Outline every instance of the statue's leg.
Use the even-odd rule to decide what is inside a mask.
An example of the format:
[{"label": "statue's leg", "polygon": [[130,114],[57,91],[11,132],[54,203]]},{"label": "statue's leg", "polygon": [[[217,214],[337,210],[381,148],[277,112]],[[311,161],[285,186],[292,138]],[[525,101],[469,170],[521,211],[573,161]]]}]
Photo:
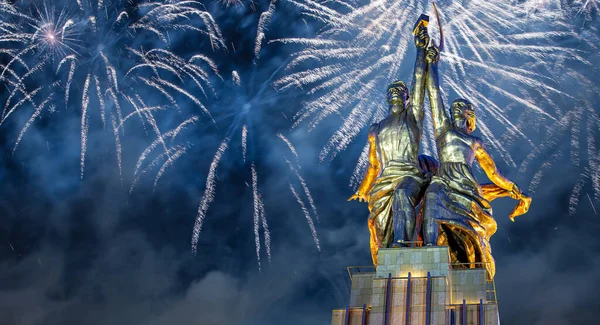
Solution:
[{"label": "statue's leg", "polygon": [[436,186],[430,186],[427,190],[423,199],[423,236],[424,246],[436,246],[438,241],[439,233],[439,226],[436,220],[436,204],[439,194],[436,190]]},{"label": "statue's leg", "polygon": [[404,246],[404,243],[412,240],[416,222],[416,215],[415,206],[419,203],[423,190],[424,181],[414,177],[404,177],[399,183],[394,193],[393,202],[393,218],[394,240],[394,245],[399,246]]}]

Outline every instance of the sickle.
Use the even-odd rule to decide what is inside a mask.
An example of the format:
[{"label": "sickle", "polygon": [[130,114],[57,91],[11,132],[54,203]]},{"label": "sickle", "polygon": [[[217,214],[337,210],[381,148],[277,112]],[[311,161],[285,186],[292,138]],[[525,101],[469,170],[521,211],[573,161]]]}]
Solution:
[{"label": "sickle", "polygon": [[432,2],[433,7],[437,22],[440,34],[440,43],[439,48],[438,46],[440,52],[443,50],[444,46],[444,41],[443,32],[437,8],[435,2]]}]

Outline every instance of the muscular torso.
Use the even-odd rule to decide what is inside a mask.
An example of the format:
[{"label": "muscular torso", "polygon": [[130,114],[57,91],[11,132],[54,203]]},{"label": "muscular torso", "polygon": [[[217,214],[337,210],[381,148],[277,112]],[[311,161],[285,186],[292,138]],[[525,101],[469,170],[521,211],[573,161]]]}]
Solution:
[{"label": "muscular torso", "polygon": [[418,160],[418,156],[419,146],[422,130],[414,115],[410,114],[409,110],[405,110],[399,114],[390,115],[378,123],[377,140],[377,150],[382,169],[383,171],[392,162],[405,162],[417,164]]}]

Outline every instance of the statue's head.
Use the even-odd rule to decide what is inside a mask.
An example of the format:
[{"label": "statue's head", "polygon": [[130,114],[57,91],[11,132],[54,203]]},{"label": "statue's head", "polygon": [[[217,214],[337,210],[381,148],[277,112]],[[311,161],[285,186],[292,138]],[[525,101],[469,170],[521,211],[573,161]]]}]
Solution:
[{"label": "statue's head", "polygon": [[450,109],[450,115],[452,118],[452,122],[454,126],[463,129],[466,133],[471,134],[476,128],[476,117],[474,109],[473,104],[466,99],[458,98],[452,102]]},{"label": "statue's head", "polygon": [[388,87],[387,94],[387,101],[390,107],[390,114],[396,114],[402,112],[407,106],[409,102],[409,93],[408,89],[405,84],[401,81],[395,81]]}]

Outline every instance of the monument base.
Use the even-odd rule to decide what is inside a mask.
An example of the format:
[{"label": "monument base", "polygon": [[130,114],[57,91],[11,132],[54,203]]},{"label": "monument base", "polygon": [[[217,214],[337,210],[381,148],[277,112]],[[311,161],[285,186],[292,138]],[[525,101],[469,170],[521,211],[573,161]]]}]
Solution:
[{"label": "monument base", "polygon": [[380,249],[378,253],[378,265],[374,267],[349,267],[348,270],[352,285],[349,304],[343,309],[334,310],[332,316],[332,325],[499,325],[499,316],[493,280],[487,279],[487,274],[483,265],[465,265],[451,264],[448,247],[419,247],[417,248],[400,248]]}]

